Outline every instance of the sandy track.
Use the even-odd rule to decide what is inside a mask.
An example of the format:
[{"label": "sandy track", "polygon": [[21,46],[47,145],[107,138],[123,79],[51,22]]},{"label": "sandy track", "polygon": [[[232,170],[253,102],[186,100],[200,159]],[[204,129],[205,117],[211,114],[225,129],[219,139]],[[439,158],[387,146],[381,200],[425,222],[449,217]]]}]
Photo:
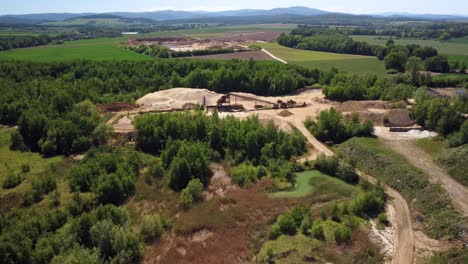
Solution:
[{"label": "sandy track", "polygon": [[277,57],[268,51],[262,48],[262,50],[260,50],[267,54],[274,59],[281,62],[285,64],[289,64],[287,62]]},{"label": "sandy track", "polygon": [[[396,231],[395,234],[395,249],[393,253],[392,263],[398,264],[403,263],[413,263],[414,261],[415,241],[411,218],[410,210],[407,202],[399,192],[387,185],[383,184],[386,193],[390,199],[387,206],[392,213],[389,214],[390,220]],[[307,129],[301,121],[297,119],[292,120],[287,118],[271,115],[272,118],[279,119],[283,121],[290,121],[289,123],[298,129],[306,138],[313,147],[321,153],[330,156],[334,155],[333,151],[314,137]],[[377,179],[361,171],[357,170],[356,171],[360,177],[374,184],[377,184]]]},{"label": "sandy track", "polygon": [[412,164],[429,176],[431,181],[439,183],[446,191],[451,198],[456,208],[462,211],[464,216],[468,216],[468,202],[466,198],[468,197],[468,189],[464,186],[452,178],[441,168],[433,162],[431,156],[422,150],[411,141],[407,140],[403,141],[399,140],[381,140],[385,145],[403,156]]}]

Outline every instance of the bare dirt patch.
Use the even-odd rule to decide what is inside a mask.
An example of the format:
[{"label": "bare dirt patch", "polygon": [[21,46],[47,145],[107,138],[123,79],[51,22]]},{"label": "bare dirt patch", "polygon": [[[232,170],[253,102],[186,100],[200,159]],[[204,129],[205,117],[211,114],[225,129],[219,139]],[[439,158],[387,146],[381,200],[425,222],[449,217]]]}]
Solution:
[{"label": "bare dirt patch", "polygon": [[216,37],[211,38],[211,39],[227,41],[238,42],[253,42],[257,41],[264,42],[270,42],[275,40],[283,33],[289,33],[289,31],[281,31],[266,30],[262,31],[242,31],[227,33],[226,36]]},{"label": "bare dirt patch", "polygon": [[221,164],[213,163],[209,165],[212,172],[213,172],[213,176],[211,177],[209,185],[203,193],[204,199],[213,199],[214,196],[221,197],[225,197],[228,192],[234,190],[238,188],[232,181],[228,174],[222,166]]},{"label": "bare dirt patch", "polygon": [[275,60],[272,57],[265,53],[261,51],[245,51],[241,52],[238,52],[221,54],[209,55],[200,56],[184,57],[184,59],[198,59],[219,60],[230,60],[234,59],[243,60],[249,60],[251,59],[259,61],[271,61]]}]

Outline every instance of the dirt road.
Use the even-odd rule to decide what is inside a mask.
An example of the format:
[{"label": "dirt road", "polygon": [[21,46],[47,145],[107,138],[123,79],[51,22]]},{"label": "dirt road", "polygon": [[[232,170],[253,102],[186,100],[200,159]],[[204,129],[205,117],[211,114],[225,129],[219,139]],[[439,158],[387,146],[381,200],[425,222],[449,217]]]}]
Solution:
[{"label": "dirt road", "polygon": [[[391,213],[389,215],[390,221],[395,228],[395,249],[393,253],[392,263],[398,264],[403,263],[405,264],[414,262],[415,241],[411,218],[410,210],[406,200],[404,198],[398,191],[386,185],[383,185],[385,191],[389,198],[388,206]],[[289,121],[289,123],[298,129],[306,138],[311,145],[321,153],[330,156],[334,155],[333,151],[314,137],[306,128],[301,120],[296,119],[292,119],[271,115],[272,118],[279,119],[283,121]],[[356,171],[361,178],[362,178],[374,184],[377,184],[377,179],[358,170]]]},{"label": "dirt road", "polygon": [[285,64],[289,64],[287,62],[275,56],[271,53],[268,51],[264,49],[260,50],[267,54],[274,59],[281,62]]},{"label": "dirt road", "polygon": [[381,140],[385,145],[403,156],[412,164],[429,176],[432,182],[436,182],[441,184],[451,198],[454,204],[454,206],[462,212],[464,216],[468,216],[468,188],[467,188],[452,178],[441,168],[433,162],[431,156],[415,145],[413,141],[407,140]]}]

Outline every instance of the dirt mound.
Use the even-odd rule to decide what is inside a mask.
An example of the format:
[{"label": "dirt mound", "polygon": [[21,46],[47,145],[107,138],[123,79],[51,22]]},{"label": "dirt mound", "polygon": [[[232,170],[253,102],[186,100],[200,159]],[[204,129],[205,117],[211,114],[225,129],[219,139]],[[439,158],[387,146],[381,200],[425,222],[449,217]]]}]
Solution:
[{"label": "dirt mound", "polygon": [[376,101],[347,101],[342,103],[336,107],[336,110],[343,112],[354,112],[367,110],[372,108],[373,109],[387,109],[389,108],[389,104],[388,102],[375,100]]},{"label": "dirt mound", "polygon": [[390,110],[387,116],[387,120],[385,122],[385,126],[392,127],[409,127],[415,125],[415,123],[411,118],[409,114],[409,110],[407,109],[394,109]]},{"label": "dirt mound", "polygon": [[204,99],[207,105],[217,104],[215,103],[221,96],[221,95],[206,89],[180,88],[173,88],[148,94],[137,100],[136,103],[145,111],[155,111],[178,110],[182,110],[194,105],[199,104],[203,104]]},{"label": "dirt mound", "polygon": [[284,117],[288,117],[293,115],[293,113],[291,113],[291,112],[287,110],[285,110],[281,111],[278,115]]},{"label": "dirt mound", "polygon": [[102,113],[113,112],[128,111],[136,108],[137,107],[133,104],[125,102],[113,102],[115,103],[103,104],[98,104],[96,105],[100,112]]}]

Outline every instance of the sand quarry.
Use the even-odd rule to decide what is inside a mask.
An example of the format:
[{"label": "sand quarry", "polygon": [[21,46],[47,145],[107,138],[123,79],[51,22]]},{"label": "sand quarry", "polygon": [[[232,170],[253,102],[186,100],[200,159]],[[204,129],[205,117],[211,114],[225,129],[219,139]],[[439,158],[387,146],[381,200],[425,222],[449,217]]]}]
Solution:
[{"label": "sand quarry", "polygon": [[[317,117],[320,111],[334,107],[346,115],[358,112],[361,120],[373,120],[376,126],[376,135],[389,139],[411,139],[431,137],[436,134],[425,131],[390,132],[384,123],[388,123],[392,126],[409,127],[415,126],[407,109],[395,109],[394,103],[382,101],[349,101],[341,103],[325,99],[320,89],[304,88],[291,95],[281,96],[257,96],[253,94],[239,92],[234,94],[255,99],[271,102],[294,100],[299,105],[306,106],[286,109],[265,109],[259,110],[254,106],[260,102],[254,100],[237,97],[231,99],[231,104],[242,105],[243,109],[235,112],[222,112],[218,114],[222,117],[231,115],[241,118],[246,118],[252,115],[257,115],[262,123],[266,123],[271,120],[280,128],[287,131],[291,130],[291,124],[302,124],[309,117]],[[142,113],[154,113],[180,111],[193,109],[197,105],[202,105],[204,99],[206,105],[215,105],[223,95],[206,89],[184,88],[173,88],[148,94],[138,99],[132,109],[125,109],[121,111],[112,112],[113,116],[108,123],[112,124],[116,133],[131,133],[134,129],[132,123],[135,117]]]}]

